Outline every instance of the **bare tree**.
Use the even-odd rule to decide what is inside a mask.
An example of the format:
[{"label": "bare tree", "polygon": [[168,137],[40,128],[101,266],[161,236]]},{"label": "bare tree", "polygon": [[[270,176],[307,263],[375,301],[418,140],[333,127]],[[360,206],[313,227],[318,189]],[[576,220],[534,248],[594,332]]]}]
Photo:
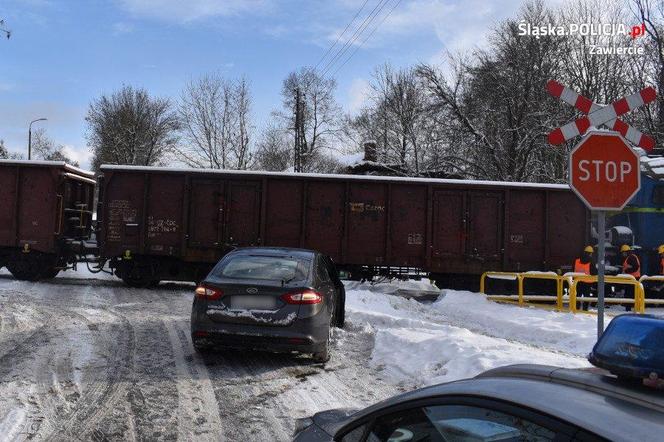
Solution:
[{"label": "bare tree", "polygon": [[400,170],[405,170],[410,175],[418,175],[428,167],[424,162],[431,147],[433,132],[429,126],[429,116],[427,112],[427,91],[423,84],[417,77],[413,68],[406,68],[395,71],[386,63],[375,70],[371,85],[370,104],[351,120],[350,125],[363,135],[359,141],[370,139],[377,140],[381,162],[393,165],[398,165]]},{"label": "bare tree", "polygon": [[47,134],[45,128],[39,128],[33,132],[32,139],[32,147],[36,157],[48,161],[63,161],[76,167],[78,167],[79,163],[68,156],[64,151],[64,146],[60,144],[56,144]]},{"label": "bare tree", "polygon": [[[432,98],[431,112],[441,116],[438,120],[449,119],[449,128],[457,132],[460,142],[447,156],[448,163],[456,164],[460,172],[470,177],[509,181],[560,181],[565,178],[564,151],[552,149],[546,141],[546,134],[563,120],[561,112],[562,106],[547,95],[545,85],[548,80],[557,77],[561,50],[561,37],[547,36],[539,39],[519,36],[517,20],[507,20],[499,25],[490,36],[489,47],[485,50],[476,50],[473,56],[456,61],[453,75],[449,81],[442,72],[430,66],[420,65],[416,71],[427,86]],[[553,23],[555,19],[551,11],[545,8],[542,2],[530,2],[523,5],[520,16],[529,23]]]},{"label": "bare tree", "polygon": [[262,134],[257,146],[254,168],[258,170],[277,171],[284,171],[292,167],[293,149],[287,133],[283,129],[273,126],[267,128]]},{"label": "bare tree", "polygon": [[250,135],[252,130],[250,122],[251,116],[251,97],[249,87],[246,80],[243,78],[235,83],[233,94],[234,115],[232,127],[231,150],[235,168],[240,169],[247,169],[252,159],[252,154],[250,150]]},{"label": "bare tree", "polygon": [[282,110],[274,114],[289,128],[295,128],[295,91],[299,89],[303,97],[304,107],[303,117],[304,121],[304,136],[307,148],[303,167],[304,171],[313,171],[307,163],[309,157],[320,149],[332,147],[332,138],[340,132],[341,110],[334,97],[334,91],[336,87],[336,81],[331,78],[323,78],[314,70],[310,68],[303,68],[296,72],[291,72],[283,82],[282,91]]},{"label": "bare tree", "polygon": [[[623,96],[626,92],[630,92],[630,84],[628,75],[628,67],[634,62],[633,58],[627,55],[621,56],[601,56],[591,53],[594,47],[619,45],[624,47],[630,44],[628,36],[615,36],[591,34],[587,35],[576,34],[560,41],[564,46],[565,50],[560,52],[559,77],[571,87],[583,95],[600,103],[609,103]],[[625,23],[626,19],[626,10],[621,2],[602,0],[576,0],[567,3],[559,10],[557,20],[561,23]]]},{"label": "bare tree", "polygon": [[644,45],[647,50],[645,52],[646,56],[636,60],[631,66],[631,74],[629,78],[633,84],[641,87],[654,84],[659,92],[655,106],[642,107],[637,111],[641,121],[645,126],[646,130],[655,136],[660,150],[664,137],[664,4],[663,0],[632,0],[632,5],[635,15],[645,26],[648,39]]},{"label": "bare tree", "polygon": [[9,152],[5,145],[4,146],[4,142],[1,138],[0,141],[0,159],[22,160],[26,159],[24,158],[26,157],[22,154],[17,152]]},{"label": "bare tree", "polygon": [[146,90],[126,86],[109,96],[104,95],[90,103],[86,119],[88,127],[88,141],[93,153],[93,167],[97,168],[103,163],[137,165],[160,165],[166,154],[173,149],[178,139],[179,121],[168,99],[156,98],[151,97]]},{"label": "bare tree", "polygon": [[184,140],[187,144],[178,148],[178,157],[191,167],[204,167],[218,169],[246,169],[251,159],[250,144],[251,123],[250,125],[251,97],[248,85],[245,79],[234,81],[228,80],[217,74],[208,74],[188,83],[181,96],[178,110],[182,125]]}]

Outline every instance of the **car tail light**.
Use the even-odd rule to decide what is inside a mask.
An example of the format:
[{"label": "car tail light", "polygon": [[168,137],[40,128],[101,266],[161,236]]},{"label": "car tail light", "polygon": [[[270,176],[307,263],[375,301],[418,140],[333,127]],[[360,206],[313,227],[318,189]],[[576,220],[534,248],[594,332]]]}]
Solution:
[{"label": "car tail light", "polygon": [[322,295],[315,291],[311,290],[303,290],[301,291],[297,291],[285,294],[281,296],[282,300],[289,304],[316,304],[321,303],[323,299]]},{"label": "car tail light", "polygon": [[223,291],[219,289],[211,288],[203,286],[198,286],[195,291],[196,297],[203,300],[216,300],[220,299],[223,295]]}]

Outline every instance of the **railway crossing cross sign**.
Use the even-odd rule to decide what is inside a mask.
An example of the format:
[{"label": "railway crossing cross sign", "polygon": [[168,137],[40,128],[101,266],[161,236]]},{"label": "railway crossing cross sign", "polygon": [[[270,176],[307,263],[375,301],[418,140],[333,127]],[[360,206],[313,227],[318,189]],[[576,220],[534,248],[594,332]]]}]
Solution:
[{"label": "railway crossing cross sign", "polygon": [[594,131],[585,136],[571,152],[569,162],[569,185],[586,206],[597,213],[598,250],[597,269],[597,334],[599,339],[604,331],[605,210],[621,210],[640,188],[640,159],[624,138],[650,153],[655,144],[653,139],[625,123],[617,117],[657,99],[657,94],[655,88],[649,87],[606,106],[597,104],[555,81],[551,79],[547,84],[547,89],[550,94],[573,106],[586,115],[550,132],[548,139],[551,144],[558,145],[584,134],[592,127],[598,128],[603,124],[613,131]]},{"label": "railway crossing cross sign", "polygon": [[570,153],[569,170],[569,182],[572,189],[586,205],[590,210],[622,210],[627,203],[640,189],[640,158],[617,132],[589,132]]},{"label": "railway crossing cross sign", "polygon": [[653,149],[655,144],[654,139],[644,134],[618,118],[620,116],[643,105],[655,100],[657,95],[656,90],[652,87],[648,87],[635,94],[624,97],[609,105],[600,105],[568,88],[553,79],[545,85],[549,94],[575,107],[575,108],[588,116],[581,117],[563,126],[552,131],[548,136],[548,140],[551,144],[558,145],[570,140],[579,135],[583,135],[593,126],[598,128],[603,124],[610,129],[618,132],[633,144],[649,152]]}]

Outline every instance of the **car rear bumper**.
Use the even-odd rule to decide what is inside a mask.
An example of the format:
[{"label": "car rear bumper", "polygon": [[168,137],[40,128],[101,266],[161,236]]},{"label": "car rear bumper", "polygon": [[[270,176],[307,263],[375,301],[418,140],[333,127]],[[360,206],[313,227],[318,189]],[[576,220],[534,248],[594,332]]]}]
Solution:
[{"label": "car rear bumper", "polygon": [[291,352],[314,353],[320,351],[327,339],[328,335],[329,319],[327,322],[322,314],[307,318],[297,319],[289,326],[250,325],[244,324],[224,323],[210,320],[207,315],[193,313],[191,320],[191,326],[192,340],[196,346],[214,346],[243,349],[264,350],[278,352]]}]

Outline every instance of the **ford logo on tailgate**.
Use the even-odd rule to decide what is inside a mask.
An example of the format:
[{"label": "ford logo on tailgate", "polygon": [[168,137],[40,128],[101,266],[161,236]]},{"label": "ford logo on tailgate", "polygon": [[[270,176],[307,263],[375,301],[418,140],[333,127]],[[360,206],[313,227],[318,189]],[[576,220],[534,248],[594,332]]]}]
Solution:
[{"label": "ford logo on tailgate", "polygon": [[258,289],[256,288],[248,288],[247,287],[246,292],[250,294],[254,294],[258,293]]}]

